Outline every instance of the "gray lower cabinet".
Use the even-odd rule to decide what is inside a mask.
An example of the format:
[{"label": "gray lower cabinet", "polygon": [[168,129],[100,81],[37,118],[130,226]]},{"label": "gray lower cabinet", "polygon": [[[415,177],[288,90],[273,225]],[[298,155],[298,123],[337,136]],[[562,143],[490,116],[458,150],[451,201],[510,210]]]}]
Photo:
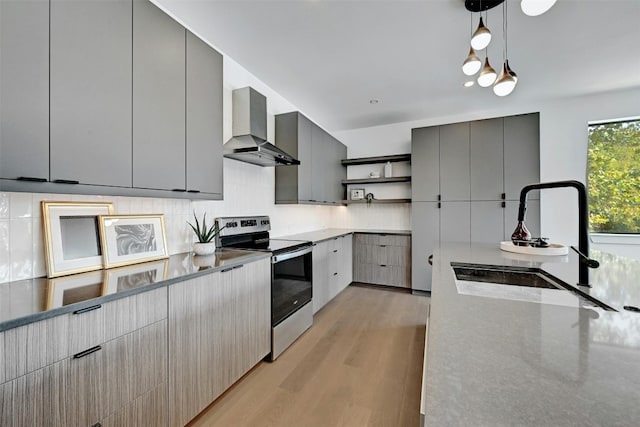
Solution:
[{"label": "gray lower cabinet", "polygon": [[163,288],[97,306],[87,312],[59,316],[0,333],[0,370],[3,374],[0,379],[0,426],[36,425],[41,426],[90,426],[107,419],[147,396],[145,402],[158,410],[150,417],[161,422],[125,425],[166,425],[167,412],[166,397],[167,386],[167,290]]},{"label": "gray lower cabinet", "polygon": [[223,96],[222,92],[223,70],[223,59],[221,54],[216,51],[199,38],[187,30],[186,55],[186,183],[186,191],[193,193],[209,193],[222,198],[223,190],[223,143],[222,138]]},{"label": "gray lower cabinet", "polygon": [[0,178],[11,179],[27,178],[45,181],[49,179],[49,0],[1,0],[0,6]]},{"label": "gray lower cabinet", "polygon": [[312,256],[312,300],[313,312],[314,314],[320,310],[329,300],[329,291],[328,286],[330,270],[329,264],[330,260],[329,253],[330,249],[330,241],[323,241],[314,244]]},{"label": "gray lower cabinet", "polygon": [[51,0],[51,81],[50,142],[51,181],[85,184],[131,187],[131,92],[131,49],[132,17],[131,0],[103,0],[84,2],[65,0]]},{"label": "gray lower cabinet", "polygon": [[185,425],[270,352],[270,259],[265,259],[182,282],[171,286],[169,290],[169,417],[171,427]]},{"label": "gray lower cabinet", "polygon": [[357,282],[407,288],[411,288],[411,237],[403,235],[373,234],[356,233],[354,237],[353,280]]},{"label": "gray lower cabinet", "polygon": [[186,29],[179,24],[153,4],[147,1],[135,0],[133,4],[133,177],[133,186],[139,188],[186,191],[185,125],[185,45]]},{"label": "gray lower cabinet", "polygon": [[275,189],[275,200],[277,204],[309,203],[314,204],[340,204],[344,196],[344,188],[341,181],[346,178],[346,166],[341,165],[341,160],[346,158],[347,153],[346,146],[298,112],[291,112],[275,116],[275,145],[300,160],[301,164],[297,166],[282,167],[276,168]]},{"label": "gray lower cabinet", "polygon": [[312,301],[314,314],[321,309],[347,287],[353,281],[353,236],[348,234],[316,243],[313,249],[313,264],[312,268],[313,276],[313,294]]},{"label": "gray lower cabinet", "polygon": [[432,277],[431,264],[429,264],[429,258],[440,244],[440,211],[438,202],[414,202],[412,204],[412,212],[411,216],[412,226],[412,261],[411,265],[412,277],[412,289],[423,291],[430,291]]}]

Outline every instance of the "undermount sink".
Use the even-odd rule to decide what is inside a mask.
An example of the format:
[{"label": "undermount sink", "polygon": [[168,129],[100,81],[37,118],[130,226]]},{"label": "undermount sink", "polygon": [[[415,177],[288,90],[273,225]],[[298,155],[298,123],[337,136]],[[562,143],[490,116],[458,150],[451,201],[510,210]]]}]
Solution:
[{"label": "undermount sink", "polygon": [[597,307],[609,311],[615,310],[576,288],[569,285],[540,269],[534,268],[510,267],[479,264],[452,263],[451,264],[455,275],[458,292],[464,294],[494,298],[534,302],[545,304],[582,307]]}]

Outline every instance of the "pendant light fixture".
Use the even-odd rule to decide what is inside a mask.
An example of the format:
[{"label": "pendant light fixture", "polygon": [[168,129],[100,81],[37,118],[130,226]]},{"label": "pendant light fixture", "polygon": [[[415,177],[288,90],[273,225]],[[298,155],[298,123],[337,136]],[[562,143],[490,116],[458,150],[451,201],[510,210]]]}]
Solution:
[{"label": "pendant light fixture", "polygon": [[[482,65],[480,58],[476,54],[475,50],[471,47],[470,47],[468,55],[464,61],[462,67],[463,73],[469,76],[475,75],[480,69]],[[473,16],[471,13],[470,20],[470,25],[471,31],[473,28]]]},{"label": "pendant light fixture", "polygon": [[508,53],[507,48],[508,35],[507,18],[507,11],[506,7],[507,3],[506,0],[503,4],[503,53],[504,61],[502,69],[493,87],[493,90],[496,95],[501,97],[509,95],[514,89],[517,81],[510,72],[510,68],[508,68],[508,62],[507,58]]},{"label": "pendant light fixture", "polygon": [[496,78],[496,72],[491,66],[485,51],[485,59],[484,66],[477,80],[478,84],[482,87],[489,87],[495,82]]},{"label": "pendant light fixture", "polygon": [[481,15],[480,17],[479,24],[471,39],[471,45],[473,49],[478,50],[482,50],[486,48],[489,44],[491,40],[491,33],[488,28],[484,25],[483,20]]},{"label": "pendant light fixture", "polygon": [[542,14],[547,11],[555,4],[556,0],[522,0],[521,4],[521,8],[524,13],[529,16],[537,16]]}]

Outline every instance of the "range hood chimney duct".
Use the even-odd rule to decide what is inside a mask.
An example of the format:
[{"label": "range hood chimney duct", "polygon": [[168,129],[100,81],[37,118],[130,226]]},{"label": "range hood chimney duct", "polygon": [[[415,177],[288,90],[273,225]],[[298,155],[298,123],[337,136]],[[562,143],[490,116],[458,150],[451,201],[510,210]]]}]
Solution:
[{"label": "range hood chimney duct", "polygon": [[266,97],[250,87],[233,90],[232,95],[233,99],[232,138],[224,144],[224,156],[233,159],[261,166],[272,166],[299,165],[300,162],[267,141],[267,122]]}]

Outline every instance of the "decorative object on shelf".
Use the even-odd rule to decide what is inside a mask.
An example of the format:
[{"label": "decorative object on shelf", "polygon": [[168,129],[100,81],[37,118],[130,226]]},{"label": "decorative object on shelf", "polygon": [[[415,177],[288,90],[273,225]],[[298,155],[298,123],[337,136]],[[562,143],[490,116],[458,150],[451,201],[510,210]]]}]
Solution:
[{"label": "decorative object on shelf", "polygon": [[210,255],[214,253],[216,248],[214,239],[224,227],[219,228],[217,222],[214,221],[214,223],[211,227],[207,227],[206,220],[206,212],[203,216],[202,226],[201,226],[194,212],[195,227],[192,223],[187,222],[190,227],[192,228],[199,241],[193,244],[193,250],[195,254],[201,256]]},{"label": "decorative object on shelf", "polygon": [[364,198],[364,189],[351,189],[351,200],[363,200]]},{"label": "decorative object on shelf", "polygon": [[166,279],[168,271],[168,260],[164,260],[154,261],[128,266],[106,270],[105,274],[103,295],[118,292],[120,292],[161,281]]},{"label": "decorative object on shelf", "polygon": [[366,201],[368,206],[370,206],[373,200],[375,200],[375,197],[373,193],[367,193],[365,197]]},{"label": "decorative object on shelf", "polygon": [[390,161],[389,161],[385,164],[384,171],[384,177],[387,178],[393,177],[392,176],[392,165]]},{"label": "decorative object on shelf", "polygon": [[[517,75],[510,67],[508,57],[508,31],[507,8],[508,2],[504,0],[465,0],[465,8],[472,13],[471,27],[473,30],[473,13],[479,11],[480,15],[478,27],[471,37],[469,53],[463,63],[462,68],[465,75],[472,76],[480,71],[477,81],[481,87],[489,87],[493,85],[493,90],[496,95],[501,97],[509,95],[515,88],[518,80]],[[500,73],[496,79],[496,73],[489,63],[488,55],[486,50],[491,40],[491,33],[484,23],[487,19],[487,11],[502,4],[503,14],[503,62]],[[522,0],[521,7],[524,13],[530,16],[537,16],[547,11],[555,4],[556,0]],[[475,51],[485,49],[485,55],[484,66],[481,71],[481,62]],[[469,87],[473,86],[473,82],[467,82],[464,86]],[[485,12],[485,18],[483,22],[482,12]]]},{"label": "decorative object on shelf", "polygon": [[82,301],[89,298],[96,298],[105,294],[106,284],[104,280],[103,271],[93,271],[90,272],[49,279],[47,283],[47,292],[46,309],[48,310]]},{"label": "decorative object on shelf", "polygon": [[89,271],[103,269],[103,262],[98,222],[99,215],[113,214],[113,204],[109,202],[75,202],[41,201],[43,224],[43,229],[47,274],[48,278]]},{"label": "decorative object on shelf", "polygon": [[168,257],[168,253],[165,234],[164,215],[159,214],[155,215],[99,215],[99,220],[103,259],[105,268],[134,264]]}]

